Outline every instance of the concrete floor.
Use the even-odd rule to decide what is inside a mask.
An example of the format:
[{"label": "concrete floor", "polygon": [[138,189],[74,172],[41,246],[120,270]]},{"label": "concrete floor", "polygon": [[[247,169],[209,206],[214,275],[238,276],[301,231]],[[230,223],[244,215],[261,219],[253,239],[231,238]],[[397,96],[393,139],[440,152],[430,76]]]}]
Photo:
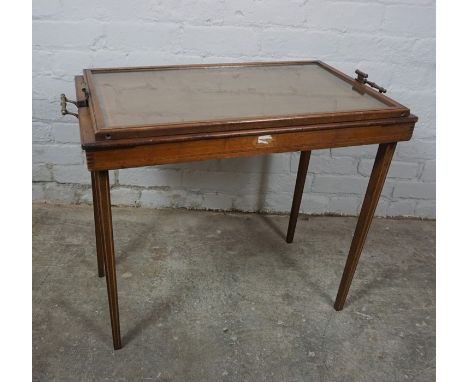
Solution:
[{"label": "concrete floor", "polygon": [[301,217],[298,223],[294,244],[284,242],[288,216],[126,208],[113,208],[121,325],[124,349],[113,351],[107,302],[105,280],[97,277],[92,209],[85,206],[69,206],[33,205],[33,380],[38,381],[355,381],[435,381],[435,221],[375,219],[344,310],[337,313],[332,307],[356,222],[355,218],[331,217]]}]

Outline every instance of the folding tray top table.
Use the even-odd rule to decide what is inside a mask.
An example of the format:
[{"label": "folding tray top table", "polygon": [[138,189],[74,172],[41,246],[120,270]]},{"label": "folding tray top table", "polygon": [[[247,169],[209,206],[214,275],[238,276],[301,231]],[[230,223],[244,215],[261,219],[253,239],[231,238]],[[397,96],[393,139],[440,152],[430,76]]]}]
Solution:
[{"label": "folding tray top table", "polygon": [[[91,173],[94,210],[98,271],[100,277],[106,276],[114,349],[122,348],[120,331],[109,180],[108,170],[174,163],[299,151],[301,152],[286,241],[292,242],[308,168],[311,150],[373,144],[379,144],[374,164],[334,306],[337,311],[343,308],[386,177],[397,142],[410,140],[417,119],[408,108],[383,95],[385,89],[368,80],[367,74],[357,70],[355,80],[320,61],[271,62],[93,69],[86,69],[82,76],[75,76],[76,101],[69,101],[63,93],[61,97],[62,114],[73,114],[79,119],[81,143],[86,154],[87,166]],[[79,107],[77,114],[67,110],[68,101]]]}]

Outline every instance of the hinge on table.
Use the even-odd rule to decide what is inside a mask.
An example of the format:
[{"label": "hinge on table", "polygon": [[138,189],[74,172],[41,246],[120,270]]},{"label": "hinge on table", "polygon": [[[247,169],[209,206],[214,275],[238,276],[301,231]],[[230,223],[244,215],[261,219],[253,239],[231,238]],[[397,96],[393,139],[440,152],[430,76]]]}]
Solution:
[{"label": "hinge on table", "polygon": [[83,85],[82,90],[85,96],[85,99],[77,102],[77,107],[86,107],[88,106],[89,92],[88,88],[85,85],[84,87]]},{"label": "hinge on table", "polygon": [[376,89],[381,93],[386,93],[387,90],[373,82],[367,80],[368,76],[368,74],[363,72],[358,69],[354,72],[357,74],[357,78],[355,80],[363,84],[367,84],[372,87]]},{"label": "hinge on table", "polygon": [[64,95],[66,94],[61,94],[60,98],[61,100],[61,114],[64,115],[68,115],[66,114],[72,115],[78,118],[78,114],[68,111],[66,105],[67,103],[71,103],[75,105],[78,108],[83,107],[87,107],[88,105],[89,93],[88,89],[84,86],[83,85],[82,90],[85,95],[85,99],[76,101],[72,100],[70,100]]}]

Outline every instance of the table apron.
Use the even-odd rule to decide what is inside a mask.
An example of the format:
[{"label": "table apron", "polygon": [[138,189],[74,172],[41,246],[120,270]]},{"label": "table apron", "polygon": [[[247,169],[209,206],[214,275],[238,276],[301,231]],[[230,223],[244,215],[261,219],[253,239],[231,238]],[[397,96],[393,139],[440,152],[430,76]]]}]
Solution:
[{"label": "table apron", "polygon": [[260,155],[266,154],[309,150],[396,142],[410,140],[415,123],[397,125],[354,127],[337,129],[273,134],[199,140],[191,141],[164,143],[86,152],[87,166],[90,171],[118,169],[176,163]]}]

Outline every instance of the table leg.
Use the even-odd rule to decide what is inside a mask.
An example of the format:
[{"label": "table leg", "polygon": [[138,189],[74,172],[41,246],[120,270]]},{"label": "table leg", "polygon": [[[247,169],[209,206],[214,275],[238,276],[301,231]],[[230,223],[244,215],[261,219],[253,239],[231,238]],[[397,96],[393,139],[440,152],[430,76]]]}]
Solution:
[{"label": "table leg", "polygon": [[95,171],[91,171],[92,189],[93,202],[94,212],[95,236],[96,240],[96,251],[97,255],[98,275],[99,277],[103,277],[105,273],[104,266],[104,257],[103,250],[102,237],[101,226],[102,226],[100,213],[99,208],[99,194],[97,191],[97,182],[96,178],[97,176]]},{"label": "table leg", "polygon": [[310,159],[311,151],[301,151],[300,159],[298,169],[295,188],[293,200],[291,209],[289,222],[286,240],[287,243],[291,243],[293,241],[296,225],[301,203],[303,191],[307,174]]},{"label": "table leg", "polygon": [[110,313],[113,341],[114,349],[119,349],[122,347],[121,343],[119,315],[117,288],[113,235],[111,207],[110,191],[108,171],[95,171],[96,189],[100,220],[101,222],[101,239],[103,250],[108,298]]},{"label": "table leg", "polygon": [[335,302],[334,307],[337,311],[342,310],[359,260],[369,229],[386,177],[396,147],[396,143],[390,143],[386,144],[380,144],[378,150],[361,210],[344,270]]}]

